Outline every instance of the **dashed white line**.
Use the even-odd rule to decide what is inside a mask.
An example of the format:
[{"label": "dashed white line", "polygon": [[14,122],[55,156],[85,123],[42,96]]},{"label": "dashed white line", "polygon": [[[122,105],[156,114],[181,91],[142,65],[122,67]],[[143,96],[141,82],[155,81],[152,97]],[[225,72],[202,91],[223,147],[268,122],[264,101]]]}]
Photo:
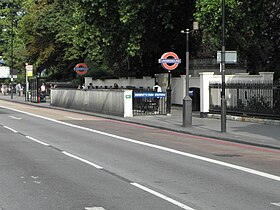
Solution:
[{"label": "dashed white line", "polygon": [[18,117],[13,116],[9,116],[10,118],[18,120],[19,120],[23,119]]},{"label": "dashed white line", "polygon": [[173,149],[144,142],[112,134],[92,129],[64,122],[46,117],[19,110],[11,108],[3,107],[4,108],[18,112],[22,113],[39,118],[54,122],[71,127],[76,128],[87,131],[110,137],[129,142],[149,147],[158,149],[164,151],[179,155],[195,159],[207,162],[226,167],[231,168],[248,173],[256,175],[277,181],[280,181],[280,176],[278,176],[274,175],[248,168],[228,163],[197,155],[189,153],[183,152]]},{"label": "dashed white line", "polygon": [[41,141],[29,136],[27,136],[25,137],[33,141],[41,144],[45,146],[50,146],[50,145],[46,143]]},{"label": "dashed white line", "polygon": [[86,210],[106,210],[102,207],[85,207]]},{"label": "dashed white line", "polygon": [[280,207],[280,202],[278,203],[271,203],[272,205]]},{"label": "dashed white line", "polygon": [[183,209],[190,210],[196,210],[192,208],[171,198],[164,195],[148,188],[144,186],[137,183],[131,183],[131,185],[132,185],[147,192],[156,196],[171,203],[180,207]]},{"label": "dashed white line", "polygon": [[2,126],[5,128],[15,133],[18,133],[18,131],[7,126]]},{"label": "dashed white line", "polygon": [[103,169],[103,167],[89,161],[74,155],[69,153],[65,151],[62,151],[62,153],[68,156],[78,160],[94,167],[98,169]]}]

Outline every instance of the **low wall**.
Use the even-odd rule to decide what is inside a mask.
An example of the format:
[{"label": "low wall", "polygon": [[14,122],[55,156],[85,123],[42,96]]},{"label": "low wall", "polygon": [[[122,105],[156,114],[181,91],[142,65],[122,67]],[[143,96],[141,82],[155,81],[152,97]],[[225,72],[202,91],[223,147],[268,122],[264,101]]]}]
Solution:
[{"label": "low wall", "polygon": [[[214,75],[214,72],[203,72],[201,73],[200,74],[200,112],[201,116],[206,116],[209,111],[210,101],[209,84],[212,83],[221,83],[222,77],[221,79],[221,75]],[[273,77],[274,73],[272,72],[259,72],[259,75],[250,75],[247,73],[241,73],[233,75],[225,75],[225,81],[227,84],[230,83],[242,83],[246,84],[255,83],[273,83]],[[220,105],[221,101],[221,89],[217,89],[212,93],[211,103]],[[225,97],[226,97],[227,105],[230,105],[229,102],[230,97],[233,97],[232,94],[236,94],[238,93],[231,92],[227,89],[226,88]]]},{"label": "low wall", "polygon": [[[200,88],[200,111],[202,115],[209,113],[209,83],[221,83],[221,75],[215,75],[214,72],[201,72],[198,77],[189,77],[189,88]],[[109,89],[115,82],[120,86],[118,87],[134,86],[137,88],[142,87],[146,88],[149,87],[151,88],[155,82],[155,78],[147,76],[142,78],[121,78],[117,79],[97,80],[93,80],[89,77],[85,77],[85,83],[87,86],[90,82],[94,86],[103,87],[103,89],[106,85]],[[247,73],[237,73],[233,75],[228,75],[228,71],[225,77],[226,83],[241,83],[268,82],[273,83],[273,72],[259,72],[259,75],[250,75]],[[186,76],[181,74],[181,77],[171,77],[171,90],[172,88],[171,102],[172,104],[181,105],[183,104],[183,99],[186,95]],[[167,73],[155,75],[158,77],[162,77],[165,85],[167,82],[166,78]],[[216,95],[220,97],[220,91],[219,89]],[[226,93],[226,97],[230,97],[228,90]],[[216,103],[220,103],[220,99],[213,99],[219,101]],[[164,87],[161,85],[164,91],[165,91]]]},{"label": "low wall", "polygon": [[60,89],[51,89],[51,105],[54,106],[67,108],[80,110],[107,114],[116,115],[124,117],[133,117],[132,106],[132,90],[106,90],[102,89],[84,90]]},{"label": "low wall", "polygon": [[[93,81],[91,77],[85,77],[85,85],[88,86],[90,82],[91,83],[92,83],[94,87],[96,86],[104,88],[104,87],[111,88],[113,87],[114,83],[118,84],[119,88],[123,87],[124,88],[127,86],[134,86],[137,88],[143,87],[146,88],[150,87],[151,88],[154,86],[155,82],[155,78],[147,76],[146,76],[142,78],[133,78],[129,77],[127,78],[111,79],[103,80],[97,79],[99,80],[94,80]],[[181,105],[186,94],[186,89],[185,80],[186,76],[182,75],[181,77],[171,77],[171,85],[172,93],[171,100],[172,104]],[[200,87],[200,78],[198,77],[191,77],[190,76],[189,81],[190,82],[189,87]],[[162,73],[164,74],[158,74],[158,76],[167,78],[167,73]],[[162,83],[164,80],[164,84],[167,85],[167,80],[166,78],[166,82],[163,78],[161,81]],[[163,91],[166,91],[166,88],[160,84],[160,87],[161,85]]]}]

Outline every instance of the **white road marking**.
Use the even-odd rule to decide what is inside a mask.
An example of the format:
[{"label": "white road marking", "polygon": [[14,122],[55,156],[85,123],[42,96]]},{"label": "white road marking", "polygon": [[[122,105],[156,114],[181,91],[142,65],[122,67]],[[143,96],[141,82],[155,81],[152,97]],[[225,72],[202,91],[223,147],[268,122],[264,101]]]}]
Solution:
[{"label": "white road marking", "polygon": [[5,128],[15,133],[17,133],[19,132],[7,126],[2,126]]},{"label": "white road marking", "polygon": [[68,156],[81,161],[94,167],[98,169],[103,169],[103,167],[89,161],[74,155],[69,153],[65,151],[62,151],[62,153]]},{"label": "white road marking", "polygon": [[45,146],[50,146],[50,145],[46,143],[41,141],[29,136],[27,136],[25,137],[33,141],[41,144]]},{"label": "white road marking", "polygon": [[280,203],[271,203],[272,205],[280,207]]},{"label": "white road marking", "polygon": [[102,207],[85,207],[86,210],[106,210]]},{"label": "white road marking", "polygon": [[54,122],[71,127],[76,128],[95,133],[102,135],[107,136],[121,140],[149,147],[154,148],[172,153],[188,157],[207,162],[226,167],[231,168],[248,173],[256,175],[277,181],[280,181],[280,177],[278,176],[248,168],[228,163],[217,160],[211,159],[206,157],[200,156],[194,154],[183,152],[173,149],[148,143],[143,142],[120,136],[100,131],[80,126],[60,121],[46,117],[34,114],[19,110],[11,108],[0,106],[0,107],[18,112],[22,113],[39,118]]},{"label": "white road marking", "polygon": [[21,120],[23,118],[19,118],[14,116],[9,116],[10,118],[18,120]]},{"label": "white road marking", "polygon": [[132,185],[147,192],[152,194],[173,204],[178,206],[182,208],[182,209],[191,210],[196,210],[192,208],[173,199],[162,194],[148,188],[144,186],[137,183],[131,183],[131,185]]},{"label": "white road marking", "polygon": [[79,118],[67,116],[64,117],[75,120],[83,120],[83,118]]}]

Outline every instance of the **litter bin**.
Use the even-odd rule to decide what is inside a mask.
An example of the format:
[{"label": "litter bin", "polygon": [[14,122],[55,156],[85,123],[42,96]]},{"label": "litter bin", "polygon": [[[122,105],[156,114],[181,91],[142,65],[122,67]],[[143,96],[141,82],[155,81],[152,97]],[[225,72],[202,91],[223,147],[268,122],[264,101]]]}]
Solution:
[{"label": "litter bin", "polygon": [[200,111],[200,89],[195,87],[191,87],[190,89],[189,87],[189,96],[191,97],[192,101],[192,111]]}]

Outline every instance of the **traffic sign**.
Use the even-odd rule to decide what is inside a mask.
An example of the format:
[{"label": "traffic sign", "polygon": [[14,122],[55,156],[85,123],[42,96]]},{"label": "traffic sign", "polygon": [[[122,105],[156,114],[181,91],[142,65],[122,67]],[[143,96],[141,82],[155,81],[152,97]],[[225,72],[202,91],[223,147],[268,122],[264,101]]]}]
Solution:
[{"label": "traffic sign", "polygon": [[[225,63],[232,64],[236,64],[237,62],[237,51],[225,51]],[[221,51],[217,51],[217,63],[221,63]]]},{"label": "traffic sign", "polygon": [[27,77],[32,77],[33,75],[33,65],[26,65],[26,73]]},{"label": "traffic sign", "polygon": [[88,68],[86,64],[84,63],[79,63],[74,67],[74,71],[76,71],[79,75],[83,75],[87,73]]},{"label": "traffic sign", "polygon": [[172,52],[168,52],[164,53],[161,57],[158,62],[161,63],[162,67],[169,71],[172,70],[176,69],[181,61],[176,53]]}]

